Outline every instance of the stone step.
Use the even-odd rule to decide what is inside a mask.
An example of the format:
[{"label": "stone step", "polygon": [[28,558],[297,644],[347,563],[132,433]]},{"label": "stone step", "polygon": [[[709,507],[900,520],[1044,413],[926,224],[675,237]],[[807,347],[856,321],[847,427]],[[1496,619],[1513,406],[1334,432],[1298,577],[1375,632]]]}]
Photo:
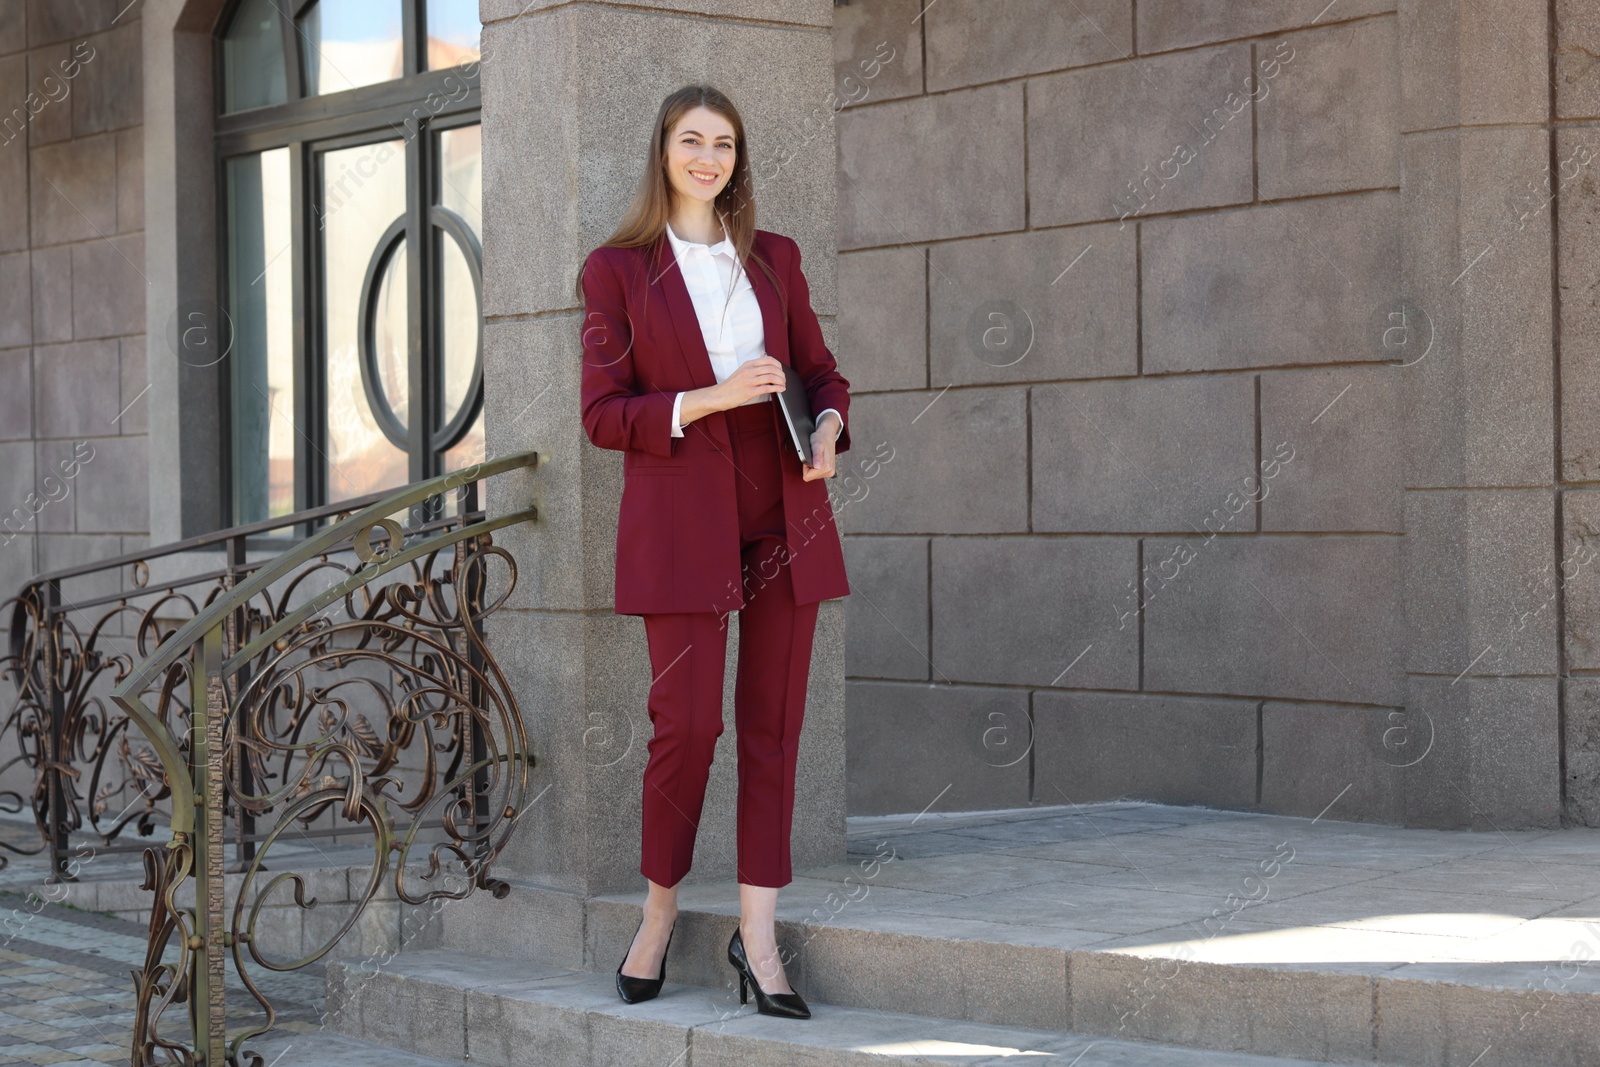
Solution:
[{"label": "stone step", "polygon": [[[929,1015],[958,1021],[1330,1062],[1386,1062],[1427,1067],[1600,1061],[1600,831],[1487,833],[1430,831],[1143,805],[1122,805],[1073,813],[1035,812],[935,818],[898,830],[888,818],[852,823],[852,857],[871,854],[882,834],[896,857],[868,869],[856,863],[799,871],[778,902],[778,934],[789,981],[808,999],[836,1006]],[[504,900],[480,894],[443,909],[426,945],[605,974],[615,971],[639,920],[643,893],[590,896],[515,882]],[[736,886],[708,882],[683,886],[669,966],[674,981],[723,989],[731,973],[723,954],[740,912]]]},{"label": "stone step", "polygon": [[248,1044],[248,1050],[260,1054],[263,1063],[276,1067],[328,1067],[335,1064],[339,1067],[469,1067],[462,1059],[437,1059],[320,1029],[301,1033],[274,1032]]},{"label": "stone step", "polygon": [[[1102,947],[1074,948],[1074,932],[889,912],[816,927],[779,919],[779,944],[788,951],[785,974],[803,997],[835,1007],[920,1015],[1031,1032],[1077,1033],[1316,1062],[1381,1062],[1426,1067],[1465,1067],[1493,1049],[1476,1067],[1541,1063],[1600,1064],[1600,968],[1579,952],[1564,965],[1542,962],[1392,963],[1382,957],[1383,931],[1283,931],[1240,922],[1228,928],[1238,943],[1201,943],[1189,959],[1151,937],[1112,938]],[[488,966],[554,967],[555,973],[592,972],[608,977],[627,952],[641,915],[637,901],[577,896],[519,885],[504,901],[473,897],[445,909],[442,942]],[[737,922],[737,903],[711,907],[680,906],[667,962],[672,981],[725,994],[734,979],[724,951]],[[1322,963],[1253,961],[1248,945],[1261,945],[1260,956],[1292,955],[1269,947],[1285,935],[1301,939]],[[1571,949],[1566,942],[1538,947],[1558,961]]]},{"label": "stone step", "polygon": [[1306,1067],[1309,1061],[1187,1048],[811,1002],[812,1017],[802,1021],[758,1015],[754,1003],[739,1005],[731,967],[725,963],[730,987],[716,990],[669,980],[655,1000],[629,1006],[618,998],[613,973],[600,974],[511,959],[491,960],[445,949],[403,954],[369,973],[347,960],[329,965],[329,996],[343,1008],[332,1014],[344,1034],[440,1059],[503,1067],[536,1063],[559,1067],[673,1067],[926,1067],[951,1064],[986,1067],[1023,1063],[1064,1067]]}]

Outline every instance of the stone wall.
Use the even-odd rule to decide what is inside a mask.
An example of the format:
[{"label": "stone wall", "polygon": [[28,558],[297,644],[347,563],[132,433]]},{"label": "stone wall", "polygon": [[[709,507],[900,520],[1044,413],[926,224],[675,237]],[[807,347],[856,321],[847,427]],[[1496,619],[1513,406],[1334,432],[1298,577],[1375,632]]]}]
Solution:
[{"label": "stone wall", "polygon": [[[857,0],[836,10],[837,73],[857,79],[838,122],[841,368],[852,383],[856,498],[840,513],[854,593],[846,602],[849,811],[992,808],[1119,797],[1428,825],[1542,824],[1600,819],[1600,693],[1594,574],[1558,595],[1549,579],[1562,521],[1568,548],[1599,535],[1600,433],[1584,399],[1600,391],[1600,301],[1591,233],[1600,217],[1593,167],[1542,196],[1544,170],[1600,139],[1566,120],[1600,116],[1600,17],[1578,2],[1559,4],[1555,63],[1545,5],[1329,0]],[[1566,692],[1565,764],[1559,739],[1560,689]],[[1497,239],[1499,256],[1474,266],[1473,255]],[[857,471],[874,446],[892,459]],[[894,51],[875,73],[861,63]]]},{"label": "stone wall", "polygon": [[[0,477],[0,599],[11,596],[33,574],[143,548],[150,525],[145,403],[146,369],[141,5],[31,0],[0,0],[0,236]],[[108,587],[76,582],[69,595],[79,597],[116,590],[116,574]]]}]

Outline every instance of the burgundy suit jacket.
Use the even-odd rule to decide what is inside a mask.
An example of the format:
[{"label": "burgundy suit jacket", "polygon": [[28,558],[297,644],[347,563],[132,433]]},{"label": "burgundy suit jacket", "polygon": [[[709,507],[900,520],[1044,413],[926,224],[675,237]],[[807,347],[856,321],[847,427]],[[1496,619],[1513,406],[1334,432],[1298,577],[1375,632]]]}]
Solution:
[{"label": "burgundy suit jacket", "polygon": [[[624,480],[616,542],[614,611],[619,614],[725,612],[744,607],[745,597],[778,574],[742,574],[735,478],[726,417],[720,410],[684,425],[682,438],[671,436],[671,414],[676,392],[717,385],[692,300],[664,232],[649,248],[602,247],[591,252],[584,267],[585,312],[581,385],[582,422],[589,440],[598,447],[622,451]],[[813,412],[835,407],[846,422],[835,453],[849,449],[848,387],[824,341],[801,268],[798,244],[784,235],[757,229],[753,245],[785,288],[789,312],[786,326],[776,290],[758,266],[747,272],[763,315],[766,352],[801,375]],[[824,479],[803,481],[801,462],[785,440],[779,439],[788,552],[779,554],[790,573],[797,605],[849,594],[840,539]]]}]

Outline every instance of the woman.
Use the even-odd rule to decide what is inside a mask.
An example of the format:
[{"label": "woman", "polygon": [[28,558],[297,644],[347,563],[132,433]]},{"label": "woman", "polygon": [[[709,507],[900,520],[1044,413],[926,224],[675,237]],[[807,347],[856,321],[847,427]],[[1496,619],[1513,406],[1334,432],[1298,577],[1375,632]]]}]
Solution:
[{"label": "woman", "polygon": [[[641,866],[650,886],[640,925],[616,976],[619,995],[629,1004],[653,998],[660,990],[676,909],[677,884],[688,871],[715,743],[721,732],[727,613],[740,610],[735,716],[738,768],[737,859],[742,917],[727,950],[739,978],[741,1004],[753,985],[760,1013],[807,1019],[809,1008],[787,982],[774,938],[777,890],[792,881],[789,848],[796,762],[818,602],[850,592],[825,480],[835,474],[835,454],[848,450],[848,384],[824,343],[794,240],[757,228],[743,124],[734,105],[715,88],[689,85],[662,101],[639,188],[615,234],[587,257],[579,283],[585,306],[581,399],[583,425],[592,444],[624,452],[615,577],[615,611],[643,617],[653,677],[647,708],[654,730],[644,775]],[[817,417],[810,464],[799,460],[773,394],[784,390],[784,365],[798,372]]]}]

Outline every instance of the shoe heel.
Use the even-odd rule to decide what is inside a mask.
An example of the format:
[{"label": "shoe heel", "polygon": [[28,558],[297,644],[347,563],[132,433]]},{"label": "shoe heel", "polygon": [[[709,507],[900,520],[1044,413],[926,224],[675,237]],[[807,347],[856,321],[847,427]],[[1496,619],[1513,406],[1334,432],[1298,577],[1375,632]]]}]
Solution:
[{"label": "shoe heel", "polygon": [[741,933],[737,928],[728,946],[728,958],[739,976],[741,1006],[747,1003],[748,987],[753,986],[757,1005],[758,1013],[793,1018],[810,1018],[810,1010],[799,993],[769,994],[762,990],[755,977],[744,949]]}]

